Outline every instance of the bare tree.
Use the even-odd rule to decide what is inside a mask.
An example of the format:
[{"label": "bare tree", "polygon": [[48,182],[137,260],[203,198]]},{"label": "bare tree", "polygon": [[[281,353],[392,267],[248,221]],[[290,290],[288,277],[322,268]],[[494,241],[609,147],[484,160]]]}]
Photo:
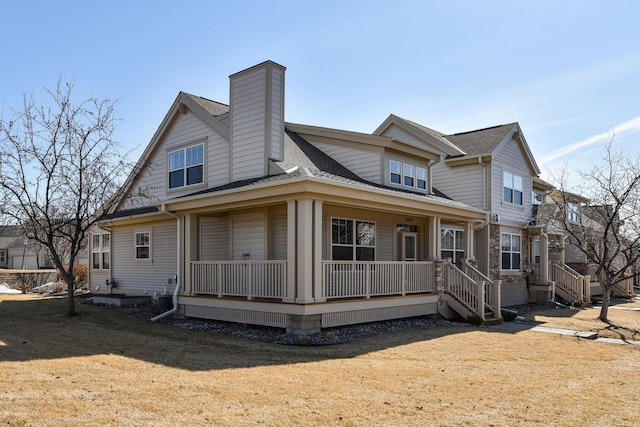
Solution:
[{"label": "bare tree", "polygon": [[11,119],[0,118],[0,199],[4,202],[0,206],[0,214],[7,220],[24,228],[27,237],[46,248],[54,265],[68,286],[68,315],[77,315],[74,300],[74,266],[83,247],[86,243],[88,230],[96,221],[95,213],[100,209],[107,208],[123,177],[127,175],[129,165],[118,151],[118,144],[112,139],[117,122],[114,115],[115,101],[91,97],[77,102],[73,97],[74,84],[58,78],[55,90],[45,88],[42,99],[36,98],[33,93],[24,93],[22,109],[13,109]]},{"label": "bare tree", "polygon": [[567,174],[563,173],[559,183],[562,195],[567,195],[570,191],[583,196],[590,201],[577,210],[567,197],[556,200],[558,217],[568,236],[568,242],[584,254],[587,260],[595,269],[595,274],[602,288],[603,294],[602,306],[599,319],[608,323],[608,312],[612,290],[614,286],[630,278],[635,278],[640,260],[640,157],[631,158],[622,151],[614,151],[612,147],[613,137],[606,142],[601,164],[593,166],[591,170],[579,172],[581,183],[574,189],[567,189]]}]

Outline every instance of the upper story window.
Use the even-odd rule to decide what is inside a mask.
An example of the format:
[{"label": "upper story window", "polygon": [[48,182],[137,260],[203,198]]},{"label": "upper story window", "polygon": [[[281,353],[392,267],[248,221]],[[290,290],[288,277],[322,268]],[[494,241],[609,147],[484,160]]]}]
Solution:
[{"label": "upper story window", "polygon": [[197,145],[174,151],[169,153],[168,171],[169,175],[169,187],[170,189],[203,183],[204,175],[204,144]]},{"label": "upper story window", "polygon": [[392,184],[401,185],[405,187],[414,188],[422,190],[426,190],[427,186],[427,171],[425,168],[417,167],[414,165],[393,160],[390,160],[390,173],[389,182]]},{"label": "upper story window", "polygon": [[532,194],[532,206],[538,206],[542,204],[543,197],[542,193],[538,193],[540,192],[533,191]]},{"label": "upper story window", "polygon": [[110,269],[110,235],[107,233],[103,233],[101,234],[92,234],[92,269]]},{"label": "upper story window", "polygon": [[332,260],[367,261],[375,261],[375,223],[371,222],[346,219],[332,218]]},{"label": "upper story window", "polygon": [[503,190],[504,196],[503,198],[504,202],[513,204],[518,205],[523,205],[523,180],[522,176],[517,175],[507,172],[503,172]]},{"label": "upper story window", "polygon": [[570,223],[575,224],[579,224],[580,220],[578,210],[578,205],[570,203],[566,203],[566,220]]}]

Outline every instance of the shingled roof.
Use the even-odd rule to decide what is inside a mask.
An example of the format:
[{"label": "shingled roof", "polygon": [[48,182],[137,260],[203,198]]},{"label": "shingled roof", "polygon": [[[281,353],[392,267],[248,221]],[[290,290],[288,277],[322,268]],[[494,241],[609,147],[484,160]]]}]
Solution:
[{"label": "shingled roof", "polygon": [[468,155],[483,155],[492,153],[494,150],[517,123],[511,123],[472,131],[446,135],[446,138],[461,149]]}]

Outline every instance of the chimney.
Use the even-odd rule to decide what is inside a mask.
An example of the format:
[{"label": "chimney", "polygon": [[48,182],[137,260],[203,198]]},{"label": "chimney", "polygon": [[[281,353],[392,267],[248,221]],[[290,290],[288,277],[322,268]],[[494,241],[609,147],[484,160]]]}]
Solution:
[{"label": "chimney", "polygon": [[230,76],[230,116],[231,138],[232,181],[263,176],[268,174],[269,159],[283,161],[284,153],[284,78],[286,68],[271,61],[267,61]]}]

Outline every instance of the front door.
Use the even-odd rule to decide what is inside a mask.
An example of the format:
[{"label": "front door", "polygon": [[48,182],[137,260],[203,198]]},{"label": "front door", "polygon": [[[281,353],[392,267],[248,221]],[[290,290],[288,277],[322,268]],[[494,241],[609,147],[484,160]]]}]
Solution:
[{"label": "front door", "polygon": [[401,236],[402,260],[405,261],[417,261],[417,233],[402,232]]}]

